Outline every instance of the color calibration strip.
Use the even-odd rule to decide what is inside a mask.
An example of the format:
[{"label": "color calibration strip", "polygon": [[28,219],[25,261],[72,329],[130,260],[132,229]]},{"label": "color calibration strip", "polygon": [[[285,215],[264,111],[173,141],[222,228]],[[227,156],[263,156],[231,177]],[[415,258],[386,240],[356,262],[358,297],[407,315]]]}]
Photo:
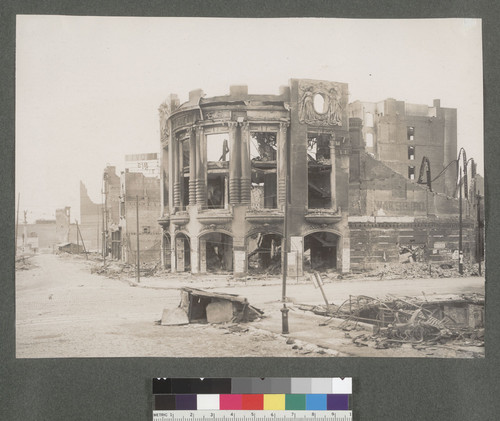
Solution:
[{"label": "color calibration strip", "polygon": [[219,378],[203,379],[191,379],[157,378],[153,380],[154,411],[246,411],[348,411],[352,389],[352,378],[242,378],[226,379]]}]

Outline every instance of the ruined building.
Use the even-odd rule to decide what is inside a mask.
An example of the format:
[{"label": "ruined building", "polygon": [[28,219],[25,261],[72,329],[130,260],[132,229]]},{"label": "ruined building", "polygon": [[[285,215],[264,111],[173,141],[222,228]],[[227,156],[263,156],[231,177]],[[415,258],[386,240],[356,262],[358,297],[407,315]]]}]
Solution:
[{"label": "ruined building", "polygon": [[141,262],[159,262],[161,249],[161,231],[157,221],[160,210],[160,179],[156,177],[146,177],[142,172],[131,172],[126,169],[120,176],[120,220],[118,229],[114,234],[114,241],[113,256],[121,259],[125,262],[134,264],[137,260],[137,210],[139,215],[139,246]]},{"label": "ruined building", "polygon": [[[423,248],[427,259],[449,259],[457,247],[458,201],[418,184],[384,158],[384,137],[378,137],[380,160],[366,141],[367,134],[361,118],[349,118],[348,86],[344,83],[293,78],[277,95],[250,95],[246,86],[232,86],[228,95],[207,98],[201,90],[190,91],[188,102],[181,103],[175,94],[160,106],[161,150],[161,191],[162,263],[173,271],[208,272],[231,272],[238,275],[250,272],[280,272],[283,260],[283,237],[287,238],[287,268],[289,276],[302,275],[304,271],[330,269],[345,272],[355,269],[365,269],[380,263],[398,261],[403,246]],[[464,243],[472,251],[474,242],[473,201],[466,208]],[[450,136],[450,153],[456,150],[456,137]],[[415,133],[420,126],[414,121]]]},{"label": "ruined building", "polygon": [[[415,182],[419,179],[419,168],[424,157],[429,158],[431,178],[437,176],[453,160],[457,158],[457,109],[441,107],[440,100],[435,99],[432,106],[407,103],[393,99],[387,99],[377,103],[356,101],[349,105],[349,116],[361,118],[363,126],[362,131],[365,142],[366,151],[398,173]],[[433,185],[433,190],[453,196],[456,190],[456,174],[452,168],[444,173]]]}]

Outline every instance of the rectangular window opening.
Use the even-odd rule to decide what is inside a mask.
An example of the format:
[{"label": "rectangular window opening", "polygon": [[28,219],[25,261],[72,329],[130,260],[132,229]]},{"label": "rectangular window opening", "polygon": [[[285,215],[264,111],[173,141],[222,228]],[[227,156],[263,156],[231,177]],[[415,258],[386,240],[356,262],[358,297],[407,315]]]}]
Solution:
[{"label": "rectangular window opening", "polygon": [[408,159],[410,160],[414,160],[415,158],[415,147],[411,146],[409,146],[408,149]]},{"label": "rectangular window opening", "polygon": [[230,158],[230,154],[228,138],[228,133],[218,133],[216,134],[210,134],[206,135],[206,153],[208,162],[228,162]]},{"label": "rectangular window opening", "polygon": [[250,139],[250,156],[252,161],[268,162],[272,162],[277,160],[277,134],[273,132],[252,132]]},{"label": "rectangular window opening", "polygon": [[410,180],[414,180],[415,178],[415,166],[409,166],[408,169],[408,177]]},{"label": "rectangular window opening", "polygon": [[407,129],[407,138],[409,141],[413,141],[414,139],[415,131],[415,127],[413,126],[408,126]]},{"label": "rectangular window opening", "polygon": [[331,186],[331,169],[330,142],[331,136],[328,134],[308,134],[307,141],[308,180],[308,209],[328,209],[332,207]]},{"label": "rectangular window opening", "polygon": [[208,174],[207,183],[207,205],[208,209],[225,209],[228,202],[228,198],[227,194],[228,190],[228,178],[227,174]]}]

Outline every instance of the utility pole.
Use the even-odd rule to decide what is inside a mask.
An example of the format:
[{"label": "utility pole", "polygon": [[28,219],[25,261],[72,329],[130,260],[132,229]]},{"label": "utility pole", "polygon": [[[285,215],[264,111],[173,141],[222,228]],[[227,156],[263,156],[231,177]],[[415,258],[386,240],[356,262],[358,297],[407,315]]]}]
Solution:
[{"label": "utility pole", "polygon": [[137,240],[137,253],[136,251],[137,259],[137,282],[140,283],[140,252],[139,231],[139,198],[137,194],[136,199],[136,228],[137,236],[136,234]]},{"label": "utility pole", "polygon": [[482,276],[481,259],[482,261],[482,249],[481,238],[482,240],[481,231],[481,226],[480,205],[480,195],[478,190],[477,195],[477,241],[476,252],[478,264],[479,275]]},{"label": "utility pole", "polygon": [[19,213],[20,197],[20,193],[18,193],[17,213],[16,220],[15,239],[15,256],[17,256],[17,243],[18,235],[19,217]]},{"label": "utility pole", "polygon": [[103,256],[103,264],[105,265],[106,261],[107,249],[107,235],[108,231],[107,222],[108,217],[107,212],[107,207],[108,179],[108,175],[105,169],[103,176],[103,189],[102,193],[104,194],[103,220],[103,242],[102,246]]},{"label": "utility pole", "polygon": [[83,249],[85,254],[86,260],[88,260],[88,253],[84,243],[83,237],[79,228],[78,221],[76,220],[75,219],[77,231],[77,245],[79,248],[79,246],[78,240],[79,236],[82,242]]},{"label": "utility pole", "polygon": [[459,190],[459,272],[461,276],[463,273],[463,259],[462,236],[463,232],[462,221],[462,167],[460,167]]}]

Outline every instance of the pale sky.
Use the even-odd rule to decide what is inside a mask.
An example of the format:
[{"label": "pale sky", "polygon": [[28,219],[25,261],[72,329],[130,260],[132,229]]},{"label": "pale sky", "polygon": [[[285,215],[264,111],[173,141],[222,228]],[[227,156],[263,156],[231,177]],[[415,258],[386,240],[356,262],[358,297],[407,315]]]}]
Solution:
[{"label": "pale sky", "polygon": [[17,19],[16,76],[16,193],[21,192],[21,209],[28,209],[28,220],[54,217],[56,208],[71,206],[72,221],[79,218],[79,181],[83,180],[93,201],[101,202],[100,192],[103,168],[109,163],[123,169],[124,154],[159,152],[159,130],[158,107],[170,93],[177,93],[183,103],[191,90],[202,88],[208,97],[227,94],[231,85],[248,84],[250,94],[274,94],[292,78],[318,79],[349,83],[350,102],[357,100],[377,102],[390,97],[412,103],[432,105],[433,98],[440,98],[442,107],[458,108],[458,143],[479,165],[479,172],[483,175],[483,102],[481,20],[475,19],[366,20],[314,18],[281,19],[70,17],[19,15]]}]

